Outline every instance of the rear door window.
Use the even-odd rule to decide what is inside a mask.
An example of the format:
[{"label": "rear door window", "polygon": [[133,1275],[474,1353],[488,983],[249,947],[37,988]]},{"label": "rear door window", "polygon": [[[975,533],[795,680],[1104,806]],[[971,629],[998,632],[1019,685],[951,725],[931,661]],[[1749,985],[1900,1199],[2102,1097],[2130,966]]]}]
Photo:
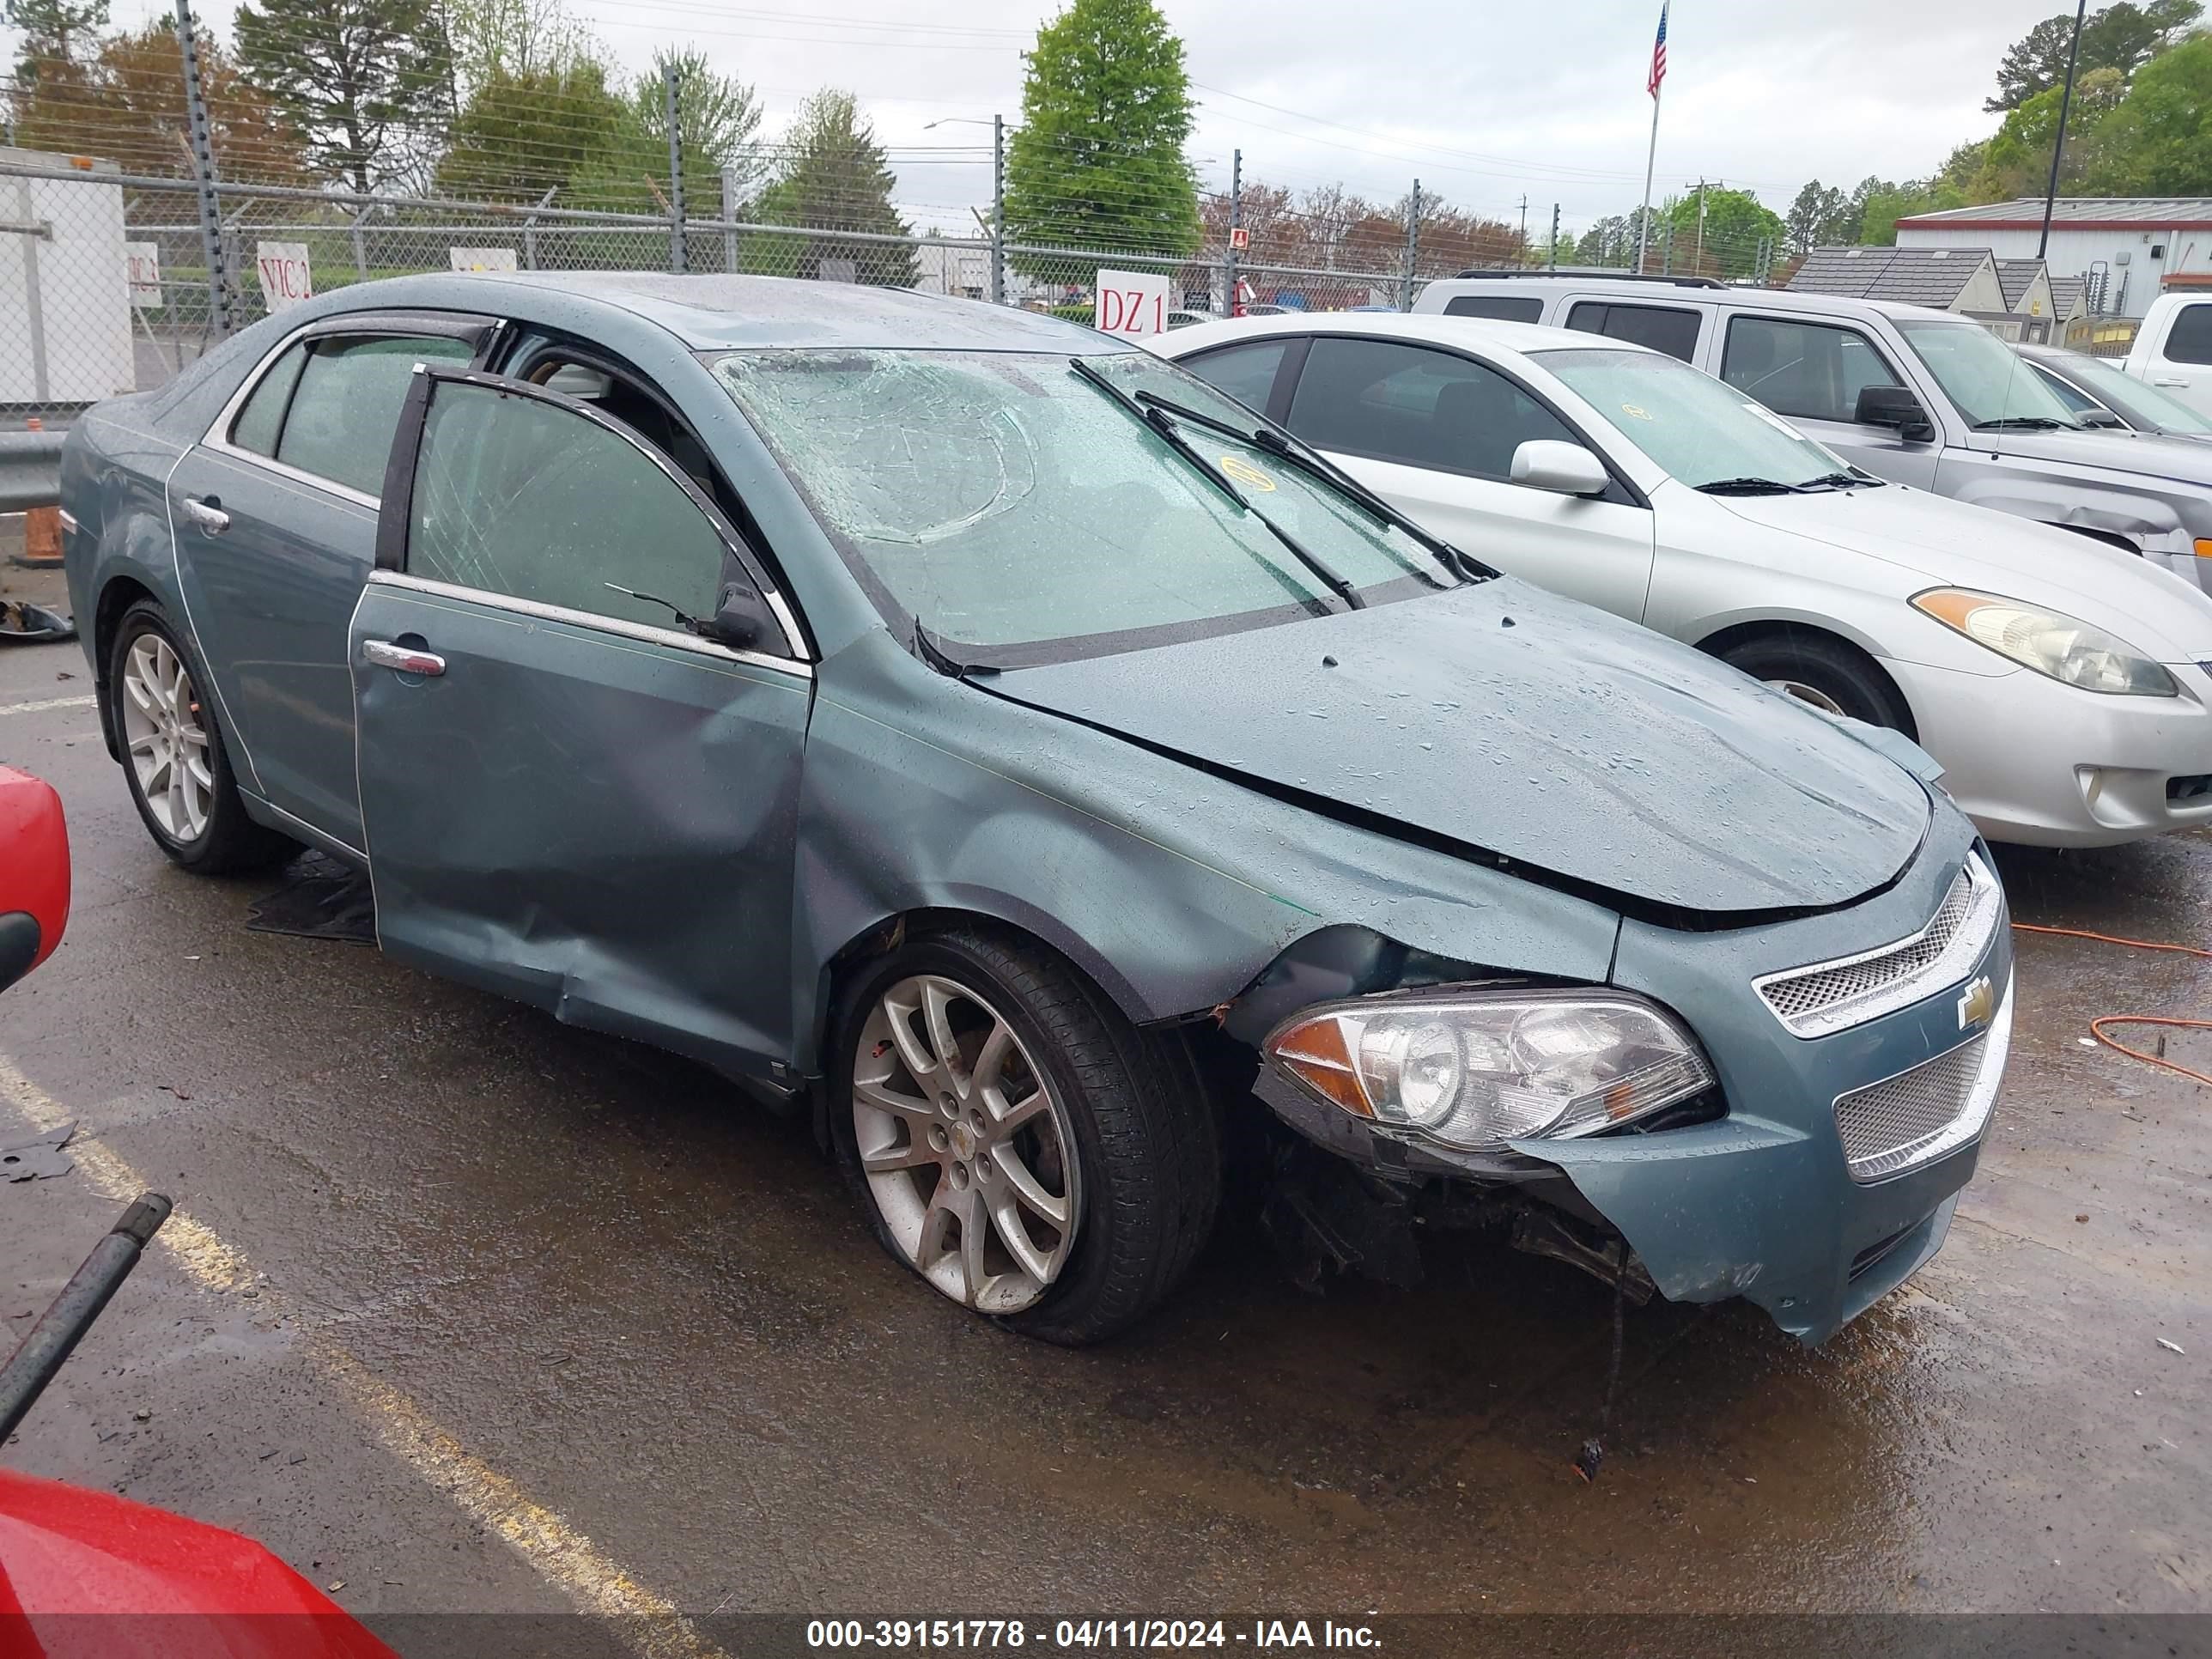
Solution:
[{"label": "rear door window", "polygon": [[380,495],[386,461],[413,367],[418,361],[465,365],[474,356],[474,343],[459,338],[422,336],[379,337],[332,336],[306,342],[304,357],[276,441],[273,457],[280,462],[368,495]]},{"label": "rear door window", "polygon": [[1291,341],[1290,337],[1232,345],[1184,360],[1182,366],[1253,410],[1267,414],[1280,365]]},{"label": "rear door window", "polygon": [[544,398],[472,384],[442,383],[437,386],[424,422],[409,514],[405,566],[410,574],[489,593],[665,630],[682,631],[675,611],[696,619],[713,616],[722,584],[749,580],[717,525],[693,496],[635,442],[583,414]]},{"label": "rear door window", "polygon": [[305,342],[292,345],[258,382],[233,425],[229,441],[234,446],[270,459],[275,457],[283,418],[308,353]]},{"label": "rear door window", "polygon": [[2212,302],[2187,304],[2177,312],[2164,348],[2163,356],[2170,362],[2191,364],[2212,364]]},{"label": "rear door window", "polygon": [[1443,314],[1529,323],[1540,322],[1544,303],[1539,296],[1519,295],[1461,295],[1448,300]]},{"label": "rear door window", "polygon": [[1288,425],[1316,447],[1425,468],[1506,479],[1518,444],[1533,440],[1581,441],[1551,410],[1495,369],[1451,353],[1381,339],[1327,337],[1314,340],[1293,397]]},{"label": "rear door window", "polygon": [[1686,362],[1694,361],[1702,314],[1697,310],[1628,303],[1583,301],[1572,306],[1566,324],[1568,327],[1649,347]]},{"label": "rear door window", "polygon": [[1778,412],[1789,416],[1849,423],[1856,420],[1858,393],[1867,386],[1893,386],[1904,384],[1874,345],[1855,331],[1834,325],[1740,316],[1729,324],[1720,377]]}]

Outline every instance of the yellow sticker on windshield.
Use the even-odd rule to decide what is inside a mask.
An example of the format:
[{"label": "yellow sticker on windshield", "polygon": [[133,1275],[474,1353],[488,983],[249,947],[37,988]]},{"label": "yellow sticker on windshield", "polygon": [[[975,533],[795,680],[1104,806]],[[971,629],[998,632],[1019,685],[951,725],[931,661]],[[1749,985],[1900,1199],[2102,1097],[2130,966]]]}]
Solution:
[{"label": "yellow sticker on windshield", "polygon": [[1653,418],[1644,409],[1632,404],[1624,403],[1620,406],[1625,414],[1633,418],[1648,421]]},{"label": "yellow sticker on windshield", "polygon": [[1236,455],[1224,455],[1219,458],[1220,470],[1233,480],[1254,489],[1267,492],[1276,491],[1277,485],[1269,475],[1250,463]]}]

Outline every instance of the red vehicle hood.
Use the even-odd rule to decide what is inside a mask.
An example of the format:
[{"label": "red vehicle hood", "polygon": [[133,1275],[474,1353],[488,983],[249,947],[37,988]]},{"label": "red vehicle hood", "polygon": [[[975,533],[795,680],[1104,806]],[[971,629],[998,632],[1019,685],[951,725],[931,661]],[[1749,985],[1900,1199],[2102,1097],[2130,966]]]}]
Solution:
[{"label": "red vehicle hood", "polygon": [[260,1545],[238,1534],[101,1492],[0,1470],[0,1653],[15,1659],[397,1659],[387,1647],[319,1590]]}]

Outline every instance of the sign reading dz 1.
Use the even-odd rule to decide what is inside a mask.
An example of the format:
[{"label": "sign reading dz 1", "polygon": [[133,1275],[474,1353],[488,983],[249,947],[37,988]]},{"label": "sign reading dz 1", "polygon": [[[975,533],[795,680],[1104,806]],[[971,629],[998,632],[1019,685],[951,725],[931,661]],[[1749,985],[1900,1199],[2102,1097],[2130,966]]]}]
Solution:
[{"label": "sign reading dz 1", "polygon": [[1167,329],[1167,315],[1171,307],[1170,277],[1164,274],[1120,271],[1099,268],[1095,289],[1094,326],[1103,331],[1131,339],[1164,334]]}]

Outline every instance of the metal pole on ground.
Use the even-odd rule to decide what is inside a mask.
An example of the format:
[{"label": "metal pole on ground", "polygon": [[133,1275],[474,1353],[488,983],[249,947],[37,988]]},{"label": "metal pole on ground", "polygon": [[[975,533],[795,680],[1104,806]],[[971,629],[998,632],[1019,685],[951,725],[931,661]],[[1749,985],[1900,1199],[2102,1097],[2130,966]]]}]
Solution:
[{"label": "metal pole on ground", "polygon": [[1239,295],[1237,233],[1241,228],[1241,149],[1232,150],[1232,171],[1230,199],[1229,234],[1224,268],[1225,289],[1223,315],[1233,317],[1243,314]]},{"label": "metal pole on ground", "polygon": [[685,245],[685,216],[683,183],[678,68],[672,61],[663,64],[665,112],[669,149],[671,186],[669,203],[671,217],[669,267],[672,273],[683,274],[687,269],[687,252]]},{"label": "metal pole on ground", "polygon": [[989,284],[990,302],[996,306],[1006,304],[1005,242],[1005,132],[1002,115],[994,113],[993,120],[994,137],[993,143],[994,171]]},{"label": "metal pole on ground", "polygon": [[188,0],[176,0],[175,11],[187,106],[188,148],[198,190],[198,216],[209,290],[209,327],[217,337],[227,335],[232,325],[229,286],[208,115],[204,99],[194,27]]}]

